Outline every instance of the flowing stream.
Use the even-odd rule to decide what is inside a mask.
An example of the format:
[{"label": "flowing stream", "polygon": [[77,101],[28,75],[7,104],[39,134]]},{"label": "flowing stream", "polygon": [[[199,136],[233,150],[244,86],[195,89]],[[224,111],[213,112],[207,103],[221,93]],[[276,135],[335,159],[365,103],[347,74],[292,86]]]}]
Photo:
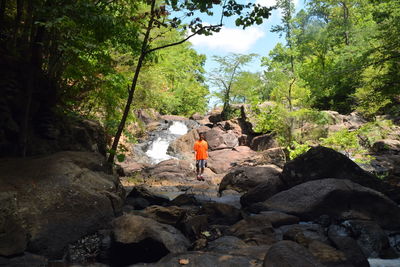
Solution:
[{"label": "flowing stream", "polygon": [[170,143],[188,132],[190,126],[186,125],[190,122],[174,121],[168,121],[170,122],[165,122],[155,131],[151,133],[148,141],[135,147],[135,152],[144,156],[143,158],[146,163],[156,164],[162,161],[174,158],[176,158],[171,155],[167,154],[168,146],[169,148]]}]

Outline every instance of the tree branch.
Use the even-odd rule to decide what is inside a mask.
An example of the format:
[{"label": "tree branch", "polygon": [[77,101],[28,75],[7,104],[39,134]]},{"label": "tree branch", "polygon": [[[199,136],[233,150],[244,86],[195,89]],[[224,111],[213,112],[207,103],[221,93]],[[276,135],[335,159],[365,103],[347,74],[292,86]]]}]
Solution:
[{"label": "tree branch", "polygon": [[155,51],[165,48],[178,45],[183,43],[190,39],[191,38],[196,35],[203,30],[208,28],[210,29],[220,27],[223,25],[212,25],[210,26],[203,27],[198,30],[185,38],[177,42],[172,43],[164,45],[150,49],[146,51],[146,54],[148,54]]}]

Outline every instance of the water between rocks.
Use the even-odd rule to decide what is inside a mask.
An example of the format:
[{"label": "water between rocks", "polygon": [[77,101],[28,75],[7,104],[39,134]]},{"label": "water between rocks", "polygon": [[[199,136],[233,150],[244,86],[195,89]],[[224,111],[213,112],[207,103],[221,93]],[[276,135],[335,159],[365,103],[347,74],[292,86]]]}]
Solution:
[{"label": "water between rocks", "polygon": [[171,142],[175,140],[179,137],[187,133],[188,129],[187,125],[182,122],[178,121],[172,121],[172,123],[166,130],[162,129],[157,131],[158,132],[153,133],[156,138],[149,142],[148,150],[144,153],[149,157],[149,159],[152,164],[156,164],[162,161],[174,158],[173,156],[167,154],[167,150]]}]

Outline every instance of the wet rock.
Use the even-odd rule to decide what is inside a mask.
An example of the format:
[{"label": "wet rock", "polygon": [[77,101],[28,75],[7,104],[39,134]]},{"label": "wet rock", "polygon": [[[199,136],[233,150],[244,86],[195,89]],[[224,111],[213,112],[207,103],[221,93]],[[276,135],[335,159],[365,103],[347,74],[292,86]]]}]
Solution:
[{"label": "wet rock", "polygon": [[292,241],[280,241],[272,246],[268,251],[265,257],[263,265],[265,267],[312,267],[323,267],[324,265],[319,262],[306,248]]},{"label": "wet rock", "polygon": [[282,180],[290,187],[309,181],[314,180],[328,178],[347,179],[359,184],[373,189],[383,193],[396,202],[400,200],[400,192],[397,187],[393,187],[376,178],[371,174],[363,170],[359,166],[344,155],[332,149],[320,146],[311,148],[309,151],[289,162],[284,166],[282,174]]},{"label": "wet rock", "polygon": [[250,148],[256,151],[261,151],[273,148],[279,147],[279,146],[277,142],[274,138],[274,135],[270,134],[265,134],[263,135],[254,137],[251,142],[250,144]]},{"label": "wet rock", "polygon": [[6,229],[5,236],[11,231],[23,228],[29,236],[27,251],[46,256],[50,259],[54,259],[62,257],[67,246],[82,237],[106,226],[117,214],[121,213],[125,194],[117,176],[106,174],[107,165],[103,156],[97,153],[83,152],[60,152],[49,156],[17,159],[7,158],[0,160],[0,172],[2,176],[0,183],[0,192],[15,192],[15,196],[18,207],[15,218],[20,218],[22,223],[14,221],[15,225]]},{"label": "wet rock", "polygon": [[254,215],[246,218],[233,225],[229,229],[229,233],[234,236],[238,237],[243,240],[247,243],[254,245],[269,245],[275,243],[276,241],[275,233],[271,223],[268,219],[268,217],[264,215]]},{"label": "wet rock", "polygon": [[125,214],[113,220],[112,224],[114,237],[116,242],[125,244],[138,243],[141,241],[150,239],[163,244],[168,251],[174,253],[186,251],[190,244],[188,240],[175,228],[169,225],[159,223],[152,219],[139,216]]},{"label": "wet rock", "polygon": [[255,203],[264,201],[268,199],[274,195],[285,189],[285,186],[279,176],[280,175],[275,175],[277,176],[272,176],[267,180],[261,183],[255,187],[250,189],[250,190],[241,196],[240,202],[243,207],[247,207]]},{"label": "wet rock", "polygon": [[278,177],[281,171],[279,167],[272,165],[261,167],[239,167],[232,170],[223,178],[219,187],[219,192],[228,189],[232,189],[238,192],[246,192],[249,190],[266,181],[279,179]]},{"label": "wet rock", "polygon": [[348,180],[332,179],[323,179],[308,182],[294,187],[288,190],[280,192],[257,206],[257,210],[273,210],[280,211],[298,216],[301,220],[310,221],[315,219],[324,214],[337,218],[345,219],[354,218],[374,220],[381,226],[386,229],[395,229],[400,227],[400,208],[392,201],[382,194],[374,190],[359,185]]}]

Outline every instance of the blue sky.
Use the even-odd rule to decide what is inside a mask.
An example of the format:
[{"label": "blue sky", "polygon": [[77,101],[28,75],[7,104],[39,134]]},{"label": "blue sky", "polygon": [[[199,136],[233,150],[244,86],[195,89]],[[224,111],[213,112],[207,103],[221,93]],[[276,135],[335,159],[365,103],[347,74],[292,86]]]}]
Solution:
[{"label": "blue sky", "polygon": [[[247,66],[246,70],[254,72],[261,71],[260,60],[262,56],[267,56],[269,52],[279,41],[283,42],[284,40],[279,38],[278,34],[272,33],[270,32],[271,26],[279,24],[281,19],[280,12],[279,10],[274,10],[271,17],[264,22],[263,24],[247,28],[244,30],[234,25],[235,18],[224,19],[224,26],[221,31],[210,36],[194,36],[190,41],[196,51],[207,56],[207,60],[205,66],[205,71],[212,71],[216,66],[212,59],[212,55],[223,56],[232,53],[246,54],[255,53],[260,55],[260,57]],[[256,3],[266,6],[271,6],[275,4],[277,0],[256,0]],[[294,0],[297,11],[304,7],[304,0]],[[203,18],[204,22],[212,23],[219,18],[216,17],[214,18]]]}]

